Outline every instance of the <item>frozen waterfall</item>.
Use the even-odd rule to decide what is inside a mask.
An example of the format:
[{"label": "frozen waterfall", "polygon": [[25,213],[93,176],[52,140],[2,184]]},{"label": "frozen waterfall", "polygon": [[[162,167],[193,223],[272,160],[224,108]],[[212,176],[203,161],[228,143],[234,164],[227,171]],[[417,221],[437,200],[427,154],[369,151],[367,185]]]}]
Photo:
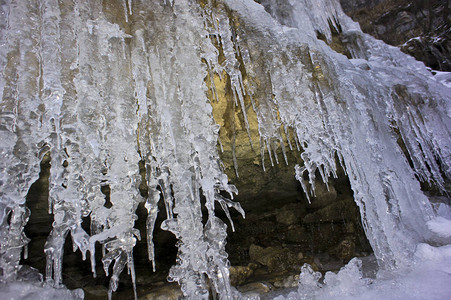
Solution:
[{"label": "frozen waterfall", "polygon": [[[102,245],[102,263],[107,274],[113,265],[108,296],[117,289],[120,274],[125,267],[135,283],[133,248],[141,234],[147,234],[149,260],[155,261],[152,238],[159,202],[163,200],[167,217],[160,228],[174,233],[178,240],[178,257],[168,279],[179,283],[185,296],[191,299],[208,299],[210,289],[222,299],[241,298],[229,281],[229,263],[225,247],[227,226],[233,226],[228,209],[232,208],[244,216],[243,208],[232,197],[239,191],[230,184],[221,164],[219,131],[223,129],[213,117],[220,81],[226,81],[231,92],[230,103],[237,110],[250,137],[249,113],[256,115],[260,143],[251,145],[261,149],[262,169],[284,162],[287,151],[299,151],[304,164],[296,166],[295,174],[308,196],[314,195],[316,175],[326,183],[329,176],[335,176],[339,163],[347,173],[361,214],[366,234],[382,269],[391,270],[412,264],[417,245],[441,246],[449,242],[449,233],[438,234],[436,213],[419,186],[423,181],[446,192],[446,183],[451,177],[451,90],[434,78],[422,63],[361,32],[359,26],[344,14],[337,0],[284,0],[280,1],[224,0],[113,0],[41,0],[37,1],[3,0],[0,4],[0,210],[0,284],[8,286],[20,282],[21,256],[26,255],[28,239],[23,232],[30,214],[25,199],[31,184],[38,179],[40,161],[47,152],[51,156],[49,211],[55,221],[43,250],[47,259],[45,286],[62,287],[63,246],[68,235],[72,236],[73,248],[90,257],[95,277],[95,245]],[[137,205],[144,201],[148,212],[146,233],[141,233],[135,227]],[[227,225],[214,214],[216,202],[230,219]],[[145,200],[137,190],[144,179],[150,194]],[[110,188],[110,205],[106,205],[102,185]],[[145,163],[146,175],[141,177],[138,165],[140,161]],[[80,226],[85,219],[90,219],[90,233]],[[207,221],[203,223],[202,204],[208,212]],[[279,161],[276,150],[281,149],[285,157]],[[235,158],[236,174],[242,175]]]}]

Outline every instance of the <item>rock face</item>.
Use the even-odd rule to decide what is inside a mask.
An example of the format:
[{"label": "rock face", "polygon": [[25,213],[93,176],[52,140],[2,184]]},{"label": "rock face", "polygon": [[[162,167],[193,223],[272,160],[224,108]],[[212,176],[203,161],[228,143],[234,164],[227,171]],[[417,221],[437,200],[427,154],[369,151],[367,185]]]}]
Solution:
[{"label": "rock face", "polygon": [[340,2],[344,11],[346,12],[358,10],[358,9],[373,8],[377,5],[384,1],[385,0],[341,0]]},{"label": "rock face", "polygon": [[[235,265],[246,265],[250,260],[267,268],[269,272],[280,271],[276,268],[289,269],[299,269],[306,260],[306,256],[323,253],[342,261],[346,261],[355,256],[372,250],[367,241],[361,225],[359,212],[352,196],[352,192],[344,174],[340,174],[340,178],[330,182],[328,191],[325,184],[318,182],[316,197],[312,198],[310,204],[303,197],[302,190],[295,194],[298,198],[281,206],[276,199],[271,204],[247,211],[246,219],[234,218],[236,232],[229,232],[227,249],[231,263]],[[299,260],[299,253],[303,254]]]},{"label": "rock face", "polygon": [[413,56],[418,60],[422,61],[428,66],[435,70],[446,71],[451,71],[451,63],[450,56],[451,52],[450,29],[451,31],[450,1],[430,0],[373,0],[369,1],[359,0],[340,0],[344,11],[356,21],[360,23],[362,30],[389,44],[400,47],[402,51]]}]

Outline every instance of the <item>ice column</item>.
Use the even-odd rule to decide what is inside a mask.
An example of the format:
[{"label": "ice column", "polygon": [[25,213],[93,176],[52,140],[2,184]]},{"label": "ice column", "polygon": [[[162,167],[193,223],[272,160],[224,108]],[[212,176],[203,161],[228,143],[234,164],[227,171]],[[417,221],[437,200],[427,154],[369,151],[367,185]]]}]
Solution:
[{"label": "ice column", "polygon": [[1,113],[0,124],[0,152],[2,156],[0,164],[0,268],[3,270],[1,280],[15,279],[19,266],[21,254],[28,242],[23,230],[29,216],[29,210],[25,206],[25,196],[32,183],[38,178],[39,170],[39,162],[43,152],[45,135],[41,118],[44,112],[42,100],[38,89],[40,76],[39,71],[40,57],[38,52],[39,46],[39,33],[31,29],[36,25],[32,22],[40,17],[37,4],[20,1],[7,1],[1,6],[0,61],[0,109]]},{"label": "ice column", "polygon": [[[146,204],[149,213],[147,224],[150,260],[154,260],[152,237],[160,194],[165,204],[167,218],[162,225],[162,229],[171,231],[179,239],[177,264],[170,269],[169,279],[180,283],[184,294],[194,299],[207,299],[209,292],[207,277],[213,291],[225,299],[232,298],[232,293],[228,279],[228,262],[225,250],[226,225],[214,214],[214,202],[217,201],[229,216],[228,208],[232,207],[244,214],[240,206],[220,194],[223,190],[231,196],[237,192],[234,186],[229,185],[226,175],[222,172],[216,147],[219,127],[213,122],[212,109],[206,96],[206,66],[217,63],[217,51],[211,43],[207,32],[204,28],[199,6],[189,1],[175,1],[172,7],[153,4],[153,16],[140,13],[134,13],[135,26],[132,30],[135,37],[132,55],[134,80],[138,97],[140,118],[139,137],[140,153],[146,162],[147,178],[150,194]],[[201,204],[201,193],[206,198],[207,223],[203,225],[203,214]]]}]

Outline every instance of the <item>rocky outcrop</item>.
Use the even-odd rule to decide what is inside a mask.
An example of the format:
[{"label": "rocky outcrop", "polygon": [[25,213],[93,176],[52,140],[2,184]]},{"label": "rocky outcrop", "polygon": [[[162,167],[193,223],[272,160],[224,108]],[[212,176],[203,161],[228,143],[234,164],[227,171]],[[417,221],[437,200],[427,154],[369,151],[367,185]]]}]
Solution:
[{"label": "rocky outcrop", "polygon": [[340,2],[344,11],[346,12],[358,10],[358,9],[373,8],[377,5],[384,1],[385,0],[340,0]]},{"label": "rocky outcrop", "polygon": [[389,44],[400,47],[402,51],[413,56],[418,60],[422,61],[428,66],[435,70],[446,71],[451,71],[451,23],[450,8],[451,4],[449,1],[431,0],[374,0],[370,1],[358,0],[340,0],[344,11],[356,21],[360,23],[362,30]]}]

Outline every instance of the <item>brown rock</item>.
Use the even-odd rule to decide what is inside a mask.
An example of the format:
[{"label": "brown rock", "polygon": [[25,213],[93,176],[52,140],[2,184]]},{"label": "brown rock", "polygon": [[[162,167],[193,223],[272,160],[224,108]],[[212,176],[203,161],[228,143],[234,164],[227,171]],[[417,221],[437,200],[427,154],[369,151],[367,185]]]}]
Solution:
[{"label": "brown rock", "polygon": [[97,286],[87,286],[83,288],[83,289],[85,293],[85,298],[89,299],[93,299],[95,297],[104,297],[108,294],[108,290],[105,286],[99,285],[95,285]]},{"label": "brown rock", "polygon": [[287,243],[288,242],[300,244],[305,243],[308,241],[309,237],[304,228],[299,225],[293,225],[295,226],[290,226],[285,235],[285,239]]},{"label": "brown rock", "polygon": [[299,279],[299,274],[295,275],[291,275],[287,277],[282,279],[274,282],[274,286],[278,288],[293,288],[298,287]]},{"label": "brown rock", "polygon": [[253,244],[250,247],[249,252],[250,260],[255,261],[268,268],[269,272],[291,270],[295,269],[302,264],[298,257],[297,253],[291,252],[289,248],[275,247],[270,247],[264,248]]},{"label": "brown rock", "polygon": [[148,300],[176,300],[183,295],[180,289],[180,286],[176,284],[171,284],[169,285],[165,285],[152,290],[151,292],[145,295],[141,298],[139,299]]},{"label": "brown rock", "polygon": [[299,203],[295,203],[293,204],[286,205],[280,209],[279,208],[276,212],[276,221],[285,225],[294,225],[299,224],[303,215],[305,215],[305,207]]},{"label": "brown rock", "polygon": [[267,293],[273,290],[274,290],[274,288],[270,283],[266,282],[253,282],[237,288],[240,292],[249,297],[258,296],[261,294]]},{"label": "brown rock", "polygon": [[333,203],[308,215],[303,218],[303,222],[306,224],[312,223],[333,222],[343,222],[343,220],[352,220],[356,212],[354,203],[352,198],[347,198],[341,201],[336,201]]},{"label": "brown rock", "polygon": [[343,240],[337,245],[330,250],[330,254],[340,259],[344,262],[348,261],[355,256],[355,244],[354,240],[350,238],[347,238]]},{"label": "brown rock", "polygon": [[229,273],[230,281],[233,286],[237,286],[241,285],[246,282],[246,281],[254,272],[255,267],[256,269],[256,265],[251,263],[247,266],[231,266],[229,269]]}]

